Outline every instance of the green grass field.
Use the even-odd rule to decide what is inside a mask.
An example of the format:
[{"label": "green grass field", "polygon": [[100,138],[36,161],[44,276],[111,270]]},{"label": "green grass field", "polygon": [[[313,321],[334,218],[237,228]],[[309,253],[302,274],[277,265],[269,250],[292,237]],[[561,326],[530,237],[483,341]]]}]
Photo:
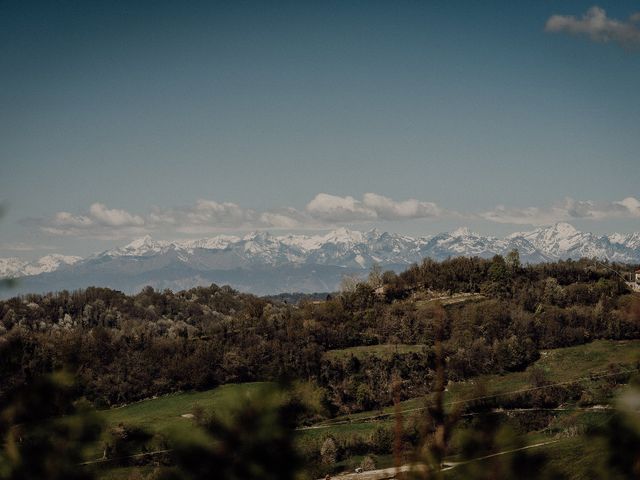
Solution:
[{"label": "green grass field", "polygon": [[[523,372],[513,372],[501,375],[486,375],[478,377],[466,382],[460,382],[450,385],[446,394],[446,401],[450,402],[469,397],[480,384],[484,386],[488,395],[509,392],[529,387],[529,377],[531,368],[541,368],[546,374],[549,381],[553,383],[571,381],[588,376],[593,373],[605,372],[609,365],[618,365],[624,368],[633,369],[637,368],[636,363],[640,361],[640,340],[622,341],[599,340],[588,344],[572,347],[543,351],[539,360]],[[395,407],[387,407],[380,410],[363,412],[337,417],[326,423],[356,420],[377,415],[393,413]],[[425,401],[422,397],[401,402],[401,410],[408,410],[422,407]]]},{"label": "green grass field", "polygon": [[[206,410],[221,410],[240,397],[256,394],[264,384],[257,382],[253,383],[225,385],[209,391],[180,393],[134,403],[126,406],[100,412],[109,426],[123,423],[145,427],[153,433],[164,433],[177,429],[186,432],[191,430],[191,420],[180,415],[191,413],[196,404]],[[618,364],[633,368],[640,359],[640,341],[606,341],[602,340],[575,347],[545,351],[534,365],[543,369],[551,382],[568,381],[587,376],[591,373],[604,371],[609,364]],[[505,392],[528,387],[528,371],[510,373],[503,375],[488,375],[476,378],[471,382],[464,382],[451,385],[447,394],[448,401],[460,398],[473,389],[475,384],[483,383],[490,394]],[[360,354],[364,352],[382,355],[391,354],[389,350],[396,345],[378,345],[330,351],[332,355]],[[388,407],[378,411],[370,411],[336,418],[335,421],[354,420],[382,413],[393,413],[393,407]],[[401,402],[402,410],[422,407],[424,401],[421,397]],[[414,345],[397,345],[402,352],[420,351],[422,347]]]},{"label": "green grass field", "polygon": [[258,393],[265,384],[258,382],[252,383],[224,385],[215,389],[201,392],[186,392],[143,401],[118,408],[99,412],[109,426],[121,423],[143,427],[152,433],[166,433],[173,432],[182,435],[188,435],[193,433],[193,420],[182,416],[191,413],[196,405],[208,412],[224,411],[240,398],[249,397]]},{"label": "green grass field", "polygon": [[[190,415],[196,405],[208,412],[216,412],[222,415],[240,399],[260,394],[265,383],[257,382],[251,383],[225,385],[211,390],[200,392],[186,392],[143,401],[118,408],[100,411],[99,415],[104,419],[107,429],[121,423],[126,425],[142,427],[156,437],[147,447],[151,451],[165,448],[157,440],[170,435],[175,438],[196,440],[203,437],[202,431],[194,425],[194,420],[182,415]],[[147,467],[110,468],[106,464],[99,472],[100,478],[106,480],[127,479],[133,472],[141,472],[150,473],[153,468]],[[102,442],[88,446],[86,454],[88,460],[99,459],[102,455]]]},{"label": "green grass field", "polygon": [[450,390],[451,398],[460,398],[469,394],[479,384],[484,384],[488,394],[496,394],[526,388],[529,384],[528,379],[532,368],[539,368],[544,371],[548,380],[553,383],[572,381],[596,373],[605,373],[610,365],[617,365],[627,369],[637,369],[636,363],[640,361],[640,341],[615,341],[599,340],[588,344],[572,347],[543,351],[539,360],[523,372],[515,372],[503,375],[489,375],[480,377],[470,382],[455,384]]},{"label": "green grass field", "polygon": [[[514,372],[502,375],[485,375],[466,382],[457,383],[450,385],[446,394],[446,401],[451,402],[470,397],[481,383],[487,395],[504,394],[529,387],[529,375],[532,368],[542,368],[550,382],[557,383],[589,378],[593,373],[607,373],[609,365],[617,365],[620,369],[637,370],[640,359],[640,341],[613,341],[599,340],[588,344],[572,347],[544,351],[538,361],[524,372]],[[573,480],[589,479],[588,470],[594,467],[602,453],[582,437],[561,439],[558,443],[539,448],[549,456],[551,467],[563,472]],[[324,422],[325,428],[306,430],[300,433],[307,436],[322,438],[330,434],[337,438],[358,435],[369,435],[381,425],[390,428],[394,425],[393,416],[382,416],[394,412],[394,407],[388,407],[378,410],[343,416]],[[578,423],[584,425],[598,424],[610,418],[610,413],[603,412],[572,414],[559,413],[558,418],[565,415],[573,415]],[[525,444],[532,444],[550,439],[549,433],[532,431],[518,437]],[[404,416],[411,416],[411,410],[423,408],[425,404],[425,398],[415,398],[400,403],[400,410],[407,411]],[[580,380],[581,385],[589,386],[603,381]],[[446,476],[453,479],[460,478],[454,469]],[[391,466],[381,462],[380,467]],[[353,422],[333,425],[339,422]]]},{"label": "green grass field", "polygon": [[[108,425],[126,424],[141,426],[155,434],[174,434],[190,436],[199,435],[192,419],[181,416],[191,413],[196,404],[206,411],[211,410],[221,412],[240,397],[255,395],[264,384],[258,383],[222,386],[209,391],[182,393],[140,402],[119,408],[100,412]],[[606,371],[609,366],[614,364],[626,369],[636,369],[640,356],[640,341],[605,341],[601,340],[584,345],[542,352],[541,358],[530,368],[537,367],[545,371],[549,381],[556,383],[585,378],[592,374]],[[374,419],[376,415],[393,413],[393,406],[377,411],[370,411],[336,418],[321,423],[322,428],[304,430],[299,433],[301,438],[316,439],[331,435],[337,438],[357,435],[368,436],[380,425],[393,426],[393,416]],[[487,375],[465,382],[449,385],[446,398],[448,402],[466,398],[482,383],[487,394],[502,394],[529,387],[528,371],[496,375]],[[588,466],[593,464],[593,453],[581,438],[568,438],[547,449],[553,464],[562,466],[569,458],[576,473],[570,478],[581,479]],[[367,354],[390,355],[395,349],[395,345],[380,345],[373,347],[359,347],[334,351],[329,354],[334,356]],[[400,406],[402,410],[419,409],[425,405],[424,397],[403,401]],[[529,432],[524,439],[525,443],[532,443],[546,438],[542,432]],[[104,472],[104,479],[126,478],[122,468]],[[604,417],[599,412],[582,417],[584,421],[592,422]],[[421,346],[398,345],[404,352],[420,351]],[[96,448],[94,458],[99,457],[100,450]],[[331,425],[338,422],[349,422],[335,425]],[[451,478],[456,478],[452,470]],[[411,414],[407,411],[405,418]]]}]

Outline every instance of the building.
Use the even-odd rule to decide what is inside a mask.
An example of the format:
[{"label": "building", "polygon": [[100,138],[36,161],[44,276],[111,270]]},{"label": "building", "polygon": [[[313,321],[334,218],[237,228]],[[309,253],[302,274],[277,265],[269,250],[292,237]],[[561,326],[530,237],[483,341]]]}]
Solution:
[{"label": "building", "polygon": [[627,286],[631,291],[640,293],[640,269],[633,272],[625,272],[624,275],[626,282],[625,282]]}]

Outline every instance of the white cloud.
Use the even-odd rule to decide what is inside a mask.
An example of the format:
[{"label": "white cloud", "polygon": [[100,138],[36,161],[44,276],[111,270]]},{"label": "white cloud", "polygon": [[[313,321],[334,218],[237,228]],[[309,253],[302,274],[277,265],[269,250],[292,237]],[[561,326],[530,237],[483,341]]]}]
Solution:
[{"label": "white cloud", "polygon": [[137,215],[133,215],[123,210],[117,209],[109,209],[103,204],[99,203],[95,203],[90,206],[89,212],[92,218],[97,222],[103,225],[115,227],[140,226],[144,225],[144,219]]},{"label": "white cloud", "polygon": [[219,203],[215,201],[200,199],[193,205],[169,209],[156,209],[149,216],[148,223],[152,228],[170,227],[184,233],[206,233],[229,229],[284,228],[296,228],[305,224],[304,216],[291,207],[274,211],[259,212],[253,209],[244,208],[234,203],[228,202]]},{"label": "white cloud", "polygon": [[363,197],[363,204],[376,212],[378,218],[385,220],[392,220],[416,218],[433,218],[441,216],[443,212],[435,203],[420,201],[414,199],[410,199],[405,201],[395,201],[387,197],[373,193],[365,193]]},{"label": "white cloud", "polygon": [[62,228],[69,227],[76,227],[81,228],[88,227],[94,224],[93,220],[87,216],[79,215],[75,215],[64,211],[56,213],[51,223],[53,226]]},{"label": "white cloud", "polygon": [[365,193],[361,201],[350,196],[342,197],[319,192],[306,206],[306,210],[309,215],[318,220],[331,223],[356,222],[379,220],[394,220],[441,217],[444,213],[435,203],[419,201],[414,199],[399,201],[374,193]]},{"label": "white cloud", "polygon": [[580,18],[569,15],[554,15],[549,18],[546,23],[545,28],[546,32],[564,32],[576,35],[586,35],[593,41],[602,43],[615,42],[627,47],[634,46],[640,46],[640,29],[637,24],[640,19],[640,12],[632,14],[626,22],[607,17],[605,10],[597,6],[593,6]]},{"label": "white cloud", "polygon": [[160,226],[167,225],[172,226],[181,231],[187,231],[191,230],[196,231],[201,230],[205,231],[209,228],[229,228],[240,227],[255,220],[256,216],[256,212],[250,209],[245,209],[234,203],[228,202],[221,203],[210,200],[200,199],[193,205],[169,209],[156,209],[150,216],[150,220],[154,226]]},{"label": "white cloud", "polygon": [[[169,208],[156,208],[146,214],[135,214],[121,209],[109,208],[101,203],[94,203],[84,212],[78,214],[62,211],[56,213],[47,219],[27,219],[22,224],[36,226],[50,235],[86,238],[115,239],[148,233],[159,233],[212,234],[230,231],[264,229],[319,229],[342,224],[370,224],[381,221],[397,221],[413,219],[439,219],[466,216],[443,208],[434,203],[412,199],[398,201],[382,195],[370,192],[357,199],[351,196],[341,196],[319,193],[301,210],[290,207],[260,211],[243,207],[235,203],[200,199],[191,205]],[[578,219],[602,220],[614,218],[640,219],[640,201],[634,197],[628,197],[622,200],[607,202],[581,201],[567,198],[549,207],[532,206],[524,208],[512,208],[500,205],[493,209],[479,214],[466,214],[467,218],[482,218],[491,222],[515,224],[542,225]]]},{"label": "white cloud", "polygon": [[367,220],[376,220],[376,212],[363,205],[363,203],[350,196],[342,197],[332,195],[324,193],[319,193],[306,205],[306,210],[312,217],[321,221],[334,222],[355,222]]},{"label": "white cloud", "polygon": [[101,203],[95,203],[90,206],[88,211],[81,214],[74,214],[64,211],[57,212],[50,219],[42,219],[28,222],[37,224],[43,232],[59,236],[72,236],[88,238],[97,238],[106,239],[119,238],[144,231],[145,220],[141,216],[132,214],[124,210],[116,209],[110,209]]},{"label": "white cloud", "polygon": [[299,227],[303,225],[300,221],[300,216],[296,211],[286,213],[270,212],[265,212],[260,215],[260,223],[268,227],[291,229]]},{"label": "white cloud", "polygon": [[581,201],[568,198],[549,207],[538,207],[510,208],[500,205],[491,211],[480,213],[481,217],[492,222],[529,225],[543,225],[555,223],[561,221],[569,221],[579,219],[595,220],[620,219],[635,219],[640,218],[640,201],[633,197],[628,197],[620,201],[605,202]]},{"label": "white cloud", "polygon": [[55,213],[50,219],[28,220],[28,224],[35,224],[46,233],[59,236],[71,236],[108,239],[126,237],[136,234],[155,232],[168,229],[183,233],[211,233],[232,229],[279,228],[294,228],[300,224],[300,220],[296,217],[294,209],[286,209],[279,211],[258,212],[252,209],[244,208],[234,203],[200,199],[192,205],[165,209],[157,208],[144,216],[130,213],[120,209],[112,209],[100,203],[93,203],[86,213],[74,214],[64,211]]},{"label": "white cloud", "polygon": [[615,204],[625,208],[631,215],[631,216],[640,217],[640,200],[633,197],[628,197],[623,200],[618,202],[614,202]]},{"label": "white cloud", "polygon": [[341,197],[319,192],[302,211],[292,207],[286,207],[261,211],[243,207],[235,203],[200,199],[191,205],[168,208],[155,208],[149,213],[144,215],[131,213],[121,209],[109,208],[101,203],[93,203],[86,212],[75,214],[64,211],[58,212],[48,219],[32,219],[25,222],[39,227],[42,231],[54,235],[109,239],[125,237],[135,234],[172,231],[189,234],[204,234],[235,230],[272,229],[318,229],[337,224],[441,217],[445,213],[434,203],[411,199],[399,201],[374,193],[365,193],[360,201],[350,196]]}]

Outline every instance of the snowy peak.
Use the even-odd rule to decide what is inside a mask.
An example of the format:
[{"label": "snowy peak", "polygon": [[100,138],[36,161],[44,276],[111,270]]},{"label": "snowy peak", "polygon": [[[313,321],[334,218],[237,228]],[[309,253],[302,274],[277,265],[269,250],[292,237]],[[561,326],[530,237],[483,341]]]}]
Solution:
[{"label": "snowy peak", "polygon": [[183,248],[191,250],[194,249],[202,249],[219,250],[227,248],[231,244],[239,242],[241,237],[226,235],[218,235],[220,236],[195,240],[188,240],[175,243]]},{"label": "snowy peak", "polygon": [[558,223],[553,226],[538,228],[530,232],[521,232],[510,235],[508,238],[512,239],[517,238],[523,238],[531,242],[535,247],[548,253],[552,253],[556,255],[568,252],[578,246],[583,245],[591,238],[592,234],[588,233],[581,233],[568,223]]},{"label": "snowy peak", "polygon": [[52,254],[40,258],[40,259],[34,262],[27,264],[24,269],[26,275],[35,275],[56,270],[64,266],[73,265],[82,260],[82,257],[76,256],[69,256],[58,254]]},{"label": "snowy peak", "polygon": [[363,233],[358,231],[352,231],[348,229],[344,228],[339,228],[325,235],[323,239],[325,243],[344,244],[350,245],[363,242],[365,237]]},{"label": "snowy peak", "polygon": [[552,259],[572,258],[576,259],[584,257],[605,259],[613,261],[627,262],[632,263],[640,260],[640,254],[638,250],[640,243],[634,244],[635,239],[640,238],[640,234],[601,236],[586,232],[580,232],[568,223],[559,223],[552,226],[538,228],[530,232],[521,232],[510,235],[508,238],[512,240],[520,238],[528,241],[537,249],[547,255]]},{"label": "snowy peak", "polygon": [[496,254],[505,255],[514,248],[518,249],[523,262],[536,263],[560,259],[589,257],[629,263],[640,263],[640,233],[601,236],[579,231],[567,223],[559,223],[551,226],[537,228],[531,231],[515,233],[504,238],[480,235],[465,227],[430,237],[416,238],[375,230],[363,232],[340,228],[324,234],[307,235],[295,234],[276,236],[264,231],[253,232],[241,237],[225,235],[195,240],[157,241],[148,236],[136,239],[124,246],[84,259],[60,255],[49,255],[33,262],[12,258],[0,259],[0,277],[31,276],[63,269],[68,272],[79,271],[103,271],[106,267],[114,276],[131,274],[140,271],[179,268],[185,271],[205,272],[280,268],[284,266],[295,267],[335,267],[358,270],[367,269],[376,264],[397,270],[428,257],[439,260],[457,256],[475,256],[490,258]]},{"label": "snowy peak", "polygon": [[624,245],[627,241],[627,240],[630,235],[626,235],[618,233],[614,233],[608,236],[609,240],[611,243]]},{"label": "snowy peak", "polygon": [[22,276],[17,273],[21,272],[28,263],[18,258],[12,257],[8,258],[0,258],[0,278],[9,278],[17,276]]},{"label": "snowy peak", "polygon": [[318,249],[322,245],[324,240],[324,236],[320,235],[304,236],[306,235],[288,235],[286,236],[279,237],[279,241],[288,246],[299,249],[306,252]]},{"label": "snowy peak", "polygon": [[245,235],[242,239],[243,241],[252,242],[262,243],[266,243],[272,240],[273,238],[269,232],[263,231],[255,231]]},{"label": "snowy peak", "polygon": [[132,242],[126,245],[123,249],[128,250],[135,250],[152,247],[154,245],[154,241],[150,235],[145,236],[140,238],[132,241]]},{"label": "snowy peak", "polygon": [[20,277],[34,275],[51,272],[59,269],[63,267],[73,265],[82,260],[82,258],[77,256],[69,256],[58,254],[50,254],[32,262],[28,262],[17,258],[0,258],[0,277]]},{"label": "snowy peak", "polygon": [[614,244],[618,244],[634,250],[640,249],[640,232],[628,234],[623,234],[615,233],[608,236],[609,241]]},{"label": "snowy peak", "polygon": [[570,236],[574,236],[580,233],[574,226],[568,223],[564,222],[558,222],[550,229],[558,233],[556,234],[567,237]]},{"label": "snowy peak", "polygon": [[470,230],[468,227],[461,227],[449,233],[449,236],[454,238],[465,237],[477,237],[478,235]]},{"label": "snowy peak", "polygon": [[570,237],[576,234],[581,233],[570,224],[564,222],[560,222],[553,225],[539,227],[531,231],[519,232],[513,233],[507,237],[528,236],[544,234],[550,236]]},{"label": "snowy peak", "polygon": [[113,256],[111,257],[128,256],[134,257],[141,256],[146,256],[164,252],[172,245],[170,242],[154,241],[151,236],[148,235],[134,240],[125,246],[103,252],[100,256]]}]

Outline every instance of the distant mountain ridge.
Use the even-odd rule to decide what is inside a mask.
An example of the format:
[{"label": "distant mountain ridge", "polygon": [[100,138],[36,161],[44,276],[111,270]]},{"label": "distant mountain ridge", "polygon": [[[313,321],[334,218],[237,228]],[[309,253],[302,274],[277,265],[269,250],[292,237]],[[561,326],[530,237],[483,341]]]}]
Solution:
[{"label": "distant mountain ridge", "polygon": [[286,235],[276,236],[266,232],[254,232],[244,236],[223,235],[199,240],[157,241],[148,236],[136,240],[126,245],[85,258],[56,255],[50,255],[35,262],[25,262],[18,259],[0,259],[0,277],[22,277],[18,290],[10,293],[38,292],[80,288],[92,285],[105,286],[131,292],[137,291],[146,285],[162,288],[180,289],[213,283],[227,283],[238,289],[259,294],[273,294],[296,291],[307,292],[336,290],[344,274],[363,273],[376,263],[387,269],[400,270],[427,257],[439,260],[454,256],[478,256],[486,258],[518,249],[523,262],[538,263],[560,259],[588,257],[628,263],[640,263],[640,233],[624,235],[615,233],[601,236],[579,231],[566,222],[512,234],[504,238],[480,235],[464,228],[447,233],[417,238],[375,230],[361,232],[341,228],[322,235]]},{"label": "distant mountain ridge", "polygon": [[53,254],[42,257],[35,261],[30,262],[13,257],[9,258],[0,258],[0,278],[5,277],[20,277],[39,274],[54,271],[65,265],[72,265],[82,260],[82,257],[76,256],[68,256],[57,254]]}]

